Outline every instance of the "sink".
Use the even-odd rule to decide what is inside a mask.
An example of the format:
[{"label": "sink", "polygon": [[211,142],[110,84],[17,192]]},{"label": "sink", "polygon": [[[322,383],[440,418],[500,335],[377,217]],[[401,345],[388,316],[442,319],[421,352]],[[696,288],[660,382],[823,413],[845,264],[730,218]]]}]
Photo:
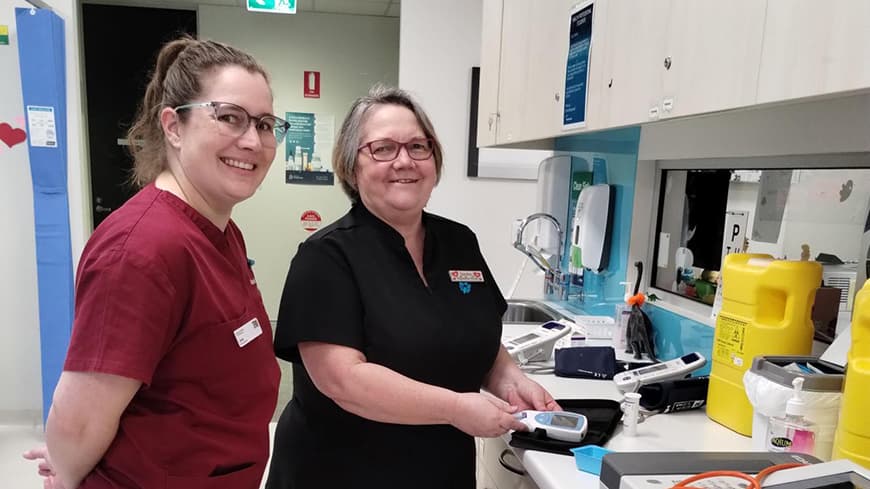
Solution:
[{"label": "sink", "polygon": [[505,323],[518,323],[541,324],[550,321],[562,319],[566,319],[565,316],[544,304],[540,302],[532,300],[509,300],[507,309],[504,314],[502,320]]}]

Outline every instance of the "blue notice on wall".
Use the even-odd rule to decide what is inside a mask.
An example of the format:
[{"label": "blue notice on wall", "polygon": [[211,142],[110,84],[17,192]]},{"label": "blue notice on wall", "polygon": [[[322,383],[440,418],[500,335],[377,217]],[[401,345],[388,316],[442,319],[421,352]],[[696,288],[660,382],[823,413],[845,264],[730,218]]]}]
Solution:
[{"label": "blue notice on wall", "polygon": [[563,114],[563,129],[569,129],[584,126],[586,121],[590,47],[592,34],[593,4],[589,2],[580,5],[572,10],[570,19],[569,46],[567,60]]}]

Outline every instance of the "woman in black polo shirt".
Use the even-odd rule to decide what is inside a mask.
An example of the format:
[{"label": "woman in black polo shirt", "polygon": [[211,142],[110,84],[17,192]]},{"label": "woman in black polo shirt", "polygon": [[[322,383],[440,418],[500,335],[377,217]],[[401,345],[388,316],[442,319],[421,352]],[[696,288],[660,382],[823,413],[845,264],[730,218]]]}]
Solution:
[{"label": "woman in black polo shirt", "polygon": [[549,394],[519,370],[500,344],[501,318],[507,306],[481,254],[475,235],[466,226],[423,211],[440,176],[443,154],[430,121],[419,105],[400,89],[377,86],[354,103],[341,128],[333,158],[335,173],[354,205],[348,213],[301,244],[288,272],[279,313],[274,349],[279,357],[294,362],[294,395],[278,423],[267,489],[409,488],[468,489],[475,488],[475,437],[494,437],[525,426],[512,417],[520,409],[552,410],[559,408]]}]

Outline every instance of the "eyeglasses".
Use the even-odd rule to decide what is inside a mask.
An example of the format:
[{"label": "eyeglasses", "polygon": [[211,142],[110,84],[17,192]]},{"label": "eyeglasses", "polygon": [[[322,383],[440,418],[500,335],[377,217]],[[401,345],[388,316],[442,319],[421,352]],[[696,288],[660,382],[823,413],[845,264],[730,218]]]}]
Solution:
[{"label": "eyeglasses", "polygon": [[221,133],[233,137],[238,137],[244,134],[252,122],[253,122],[263,145],[267,147],[275,147],[283,138],[289,127],[288,122],[273,115],[269,114],[256,117],[249,114],[244,108],[232,103],[212,101],[208,102],[186,104],[174,108],[175,111],[196,108],[203,108],[212,107],[214,118]]},{"label": "eyeglasses", "polygon": [[364,144],[358,148],[358,152],[367,147],[373,160],[383,162],[395,160],[398,156],[401,149],[404,147],[409,157],[414,160],[425,160],[431,157],[434,151],[434,141],[429,138],[416,138],[404,143],[389,139],[384,139],[372,141]]}]

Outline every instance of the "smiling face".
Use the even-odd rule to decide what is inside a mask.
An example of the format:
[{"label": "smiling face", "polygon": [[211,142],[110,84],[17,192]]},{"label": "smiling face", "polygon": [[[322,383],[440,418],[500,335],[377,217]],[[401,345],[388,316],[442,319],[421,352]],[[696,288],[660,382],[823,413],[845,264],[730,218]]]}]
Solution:
[{"label": "smiling face", "polygon": [[[184,121],[167,127],[167,139],[169,143],[169,165],[188,197],[191,190],[211,209],[219,213],[228,213],[234,205],[252,196],[264,179],[275,156],[276,150],[273,143],[265,145],[254,124],[249,124],[241,135],[235,135],[226,122],[216,118],[216,111],[210,106],[186,109],[175,118],[184,115]],[[272,93],[263,74],[250,72],[242,67],[232,65],[217,68],[202,79],[202,94],[190,103],[217,101],[235,104],[254,117],[272,113]]]},{"label": "smiling face", "polygon": [[[433,156],[423,160],[413,160],[409,156],[406,148],[402,148],[395,159],[388,161],[377,161],[373,159],[367,147],[358,152],[354,173],[356,184],[361,200],[369,211],[387,222],[405,222],[420,218],[437,180],[435,160]],[[426,136],[412,111],[399,105],[377,105],[370,109],[362,125],[360,146],[375,140],[388,139],[403,143]]]}]

